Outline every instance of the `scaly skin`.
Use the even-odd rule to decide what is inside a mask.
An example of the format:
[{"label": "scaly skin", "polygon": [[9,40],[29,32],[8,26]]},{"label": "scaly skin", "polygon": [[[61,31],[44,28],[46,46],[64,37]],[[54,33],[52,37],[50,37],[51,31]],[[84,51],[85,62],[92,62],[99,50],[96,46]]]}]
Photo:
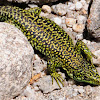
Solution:
[{"label": "scaly skin", "polygon": [[[62,67],[65,71],[66,69],[67,74],[73,79],[80,82],[84,82],[96,85],[100,85],[100,77],[95,67],[92,62],[92,55],[90,51],[87,47],[82,41],[78,40],[78,43],[77,41],[76,46],[74,46],[72,40],[67,33],[56,24],[52,21],[46,18],[42,17],[39,16],[40,10],[37,8],[33,9],[25,10],[22,9],[17,7],[5,6],[0,6],[0,19],[1,21],[5,21],[9,20],[13,22],[12,23],[18,26],[24,33],[28,40],[35,49],[38,50],[48,58],[48,62],[47,65],[49,70],[52,77],[53,78],[57,81],[57,82],[59,86],[58,79],[63,85],[62,80],[63,80],[61,76],[61,75],[56,72],[56,67]],[[34,13],[32,13],[32,10],[33,10]]]}]

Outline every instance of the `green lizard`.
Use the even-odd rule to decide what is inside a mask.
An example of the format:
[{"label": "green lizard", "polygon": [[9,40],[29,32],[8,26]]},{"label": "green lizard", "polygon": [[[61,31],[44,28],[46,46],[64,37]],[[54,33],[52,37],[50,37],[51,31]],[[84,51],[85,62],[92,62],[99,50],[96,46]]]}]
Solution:
[{"label": "green lizard", "polygon": [[35,49],[38,50],[48,58],[47,61],[47,66],[51,76],[53,78],[56,80],[59,86],[59,80],[63,85],[63,79],[60,74],[57,73],[56,70],[57,67],[62,67],[65,71],[66,69],[67,74],[73,79],[80,82],[84,82],[96,85],[100,85],[100,77],[95,67],[92,62],[92,54],[85,44],[81,41],[79,39],[74,47],[74,45],[72,40],[66,32],[56,24],[52,21],[49,19],[39,16],[40,12],[41,12],[39,8],[35,8],[27,10],[23,10],[23,9],[17,7],[5,6],[0,6],[0,20],[3,21],[7,21],[7,19],[9,23],[9,20],[14,24],[18,26],[22,30],[24,34],[27,38],[28,40]]}]

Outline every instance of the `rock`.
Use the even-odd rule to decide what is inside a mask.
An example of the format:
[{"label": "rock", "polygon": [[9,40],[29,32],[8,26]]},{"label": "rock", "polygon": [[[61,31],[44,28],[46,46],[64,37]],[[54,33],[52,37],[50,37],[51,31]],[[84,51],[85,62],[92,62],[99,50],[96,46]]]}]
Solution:
[{"label": "rock", "polygon": [[77,34],[75,38],[76,38],[77,41],[78,39],[81,40],[83,39],[83,34]]},{"label": "rock", "polygon": [[32,89],[30,85],[28,85],[25,90],[24,89],[23,95],[28,98],[29,97],[30,98],[34,98],[33,100],[35,99],[34,90]]},{"label": "rock", "polygon": [[40,59],[40,57],[36,54],[34,54],[34,58],[33,62],[34,66],[33,65],[34,70],[33,71],[34,75],[35,75],[41,72],[42,70],[43,72],[43,68],[44,70],[47,66],[47,62],[42,59]]},{"label": "rock", "polygon": [[51,13],[51,7],[47,5],[43,5],[42,8],[43,11],[46,12]]},{"label": "rock", "polygon": [[57,17],[53,18],[53,20],[56,24],[61,25],[62,21],[61,18]]},{"label": "rock", "polygon": [[73,26],[73,30],[76,32],[82,33],[83,31],[85,26],[83,25],[85,24],[74,24]]},{"label": "rock", "polygon": [[12,2],[12,1],[20,3],[24,3],[22,2],[28,3],[30,1],[28,0],[6,0],[11,2]]},{"label": "rock", "polygon": [[[34,83],[35,86],[36,84],[39,88],[39,89],[43,91],[43,93],[48,93],[56,89],[59,89],[59,87],[56,81],[55,80],[54,78],[53,81],[53,85],[52,83],[52,79],[50,75],[43,77],[40,79],[39,80],[39,81]],[[62,86],[60,82],[59,81],[60,86]]]},{"label": "rock", "polygon": [[32,4],[32,2],[41,4],[41,5],[46,3],[55,2],[59,0],[8,0],[6,1],[11,1],[12,3],[12,1],[20,3],[24,3],[22,2],[27,3],[31,2]]},{"label": "rock", "polygon": [[78,89],[79,94],[80,93],[84,93],[85,90],[84,90],[83,86],[79,86]]},{"label": "rock", "polygon": [[90,10],[90,13],[89,17],[87,21],[87,29],[89,33],[89,38],[91,36],[95,38],[96,40],[100,41],[100,0],[94,0]]},{"label": "rock", "polygon": [[76,25],[76,19],[72,18],[66,18],[66,20],[65,21],[67,26],[72,27],[75,23]]},{"label": "rock", "polygon": [[75,4],[71,3],[73,2],[68,2],[68,6],[69,10],[75,10]]},{"label": "rock", "polygon": [[70,18],[75,18],[74,13],[75,12],[71,10],[67,10],[67,16],[65,17]]},{"label": "rock", "polygon": [[93,89],[90,85],[87,85],[85,88],[86,94],[88,95],[92,93]]},{"label": "rock", "polygon": [[68,6],[65,4],[60,3],[56,5],[54,5],[51,7],[53,12],[61,16],[66,14],[67,12]]},{"label": "rock", "polygon": [[[96,51],[95,50],[94,55],[98,58],[93,58],[93,63],[99,66],[100,66],[100,49]],[[100,44],[99,43],[99,45],[100,45]],[[100,70],[99,71],[100,73]]]},{"label": "rock", "polygon": [[[31,8],[38,7],[38,5],[34,4],[29,4],[27,5]],[[26,8],[26,10],[27,10],[27,9]]]},{"label": "rock", "polygon": [[29,82],[31,78],[32,68],[32,66],[33,50],[31,46],[22,32],[13,26],[9,24],[0,22],[0,27],[0,100],[9,100],[17,96],[22,92]]},{"label": "rock", "polygon": [[42,4],[46,3],[55,2],[59,0],[30,0],[30,2],[32,2]]},{"label": "rock", "polygon": [[87,11],[88,13],[88,6],[90,6],[86,3],[85,5],[84,3],[83,9]]},{"label": "rock", "polygon": [[80,0],[80,1],[84,7],[85,4],[87,4],[85,0]]},{"label": "rock", "polygon": [[83,7],[81,2],[76,2],[75,6],[76,10],[81,10],[82,8]]},{"label": "rock", "polygon": [[77,16],[77,23],[80,24],[85,24],[86,22],[86,17],[82,15],[78,15],[80,16]]}]

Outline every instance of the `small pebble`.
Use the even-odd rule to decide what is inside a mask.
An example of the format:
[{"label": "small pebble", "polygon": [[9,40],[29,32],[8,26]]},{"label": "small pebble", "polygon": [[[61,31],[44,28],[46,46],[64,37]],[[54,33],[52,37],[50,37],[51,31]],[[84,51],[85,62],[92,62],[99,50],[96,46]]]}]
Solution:
[{"label": "small pebble", "polygon": [[77,41],[78,39],[81,40],[83,39],[83,34],[77,34],[75,38],[76,38]]},{"label": "small pebble", "polygon": [[75,5],[76,10],[79,10],[83,7],[81,2],[77,2]]},{"label": "small pebble", "polygon": [[77,16],[77,23],[80,24],[85,24],[86,22],[86,17],[82,15],[78,15],[80,16]]},{"label": "small pebble", "polygon": [[100,57],[100,50],[98,50],[93,53],[97,56],[99,55]]},{"label": "small pebble", "polygon": [[54,5],[50,8],[52,8],[52,12],[53,11],[57,14],[61,16],[66,14],[67,12],[68,6],[66,4],[58,3],[60,4]]},{"label": "small pebble", "polygon": [[73,26],[73,30],[76,32],[82,33],[84,29],[84,24],[74,24]]},{"label": "small pebble", "polygon": [[74,4],[70,2],[68,2],[68,8],[71,10],[75,10],[75,4]]},{"label": "small pebble", "polygon": [[90,45],[92,43],[88,40],[84,39],[81,41],[88,45]]},{"label": "small pebble", "polygon": [[39,89],[36,85],[34,88],[35,91],[38,91]]},{"label": "small pebble", "polygon": [[83,88],[79,88],[81,89],[78,89],[79,93],[83,93],[85,90]]},{"label": "small pebble", "polygon": [[32,92],[35,90],[31,89],[30,85],[29,87],[28,85],[24,91],[24,95],[25,97],[29,97],[32,96]]},{"label": "small pebble", "polygon": [[71,10],[67,10],[67,14],[66,17],[71,18],[75,18],[74,13],[75,12]]},{"label": "small pebble", "polygon": [[66,20],[65,21],[67,26],[72,27],[75,23],[76,25],[76,19],[72,18],[66,18]]},{"label": "small pebble", "polygon": [[77,94],[79,93],[75,92],[74,91],[73,96],[77,96]]},{"label": "small pebble", "polygon": [[89,4],[88,6],[88,4],[84,4],[83,9],[87,11],[88,9]]},{"label": "small pebble", "polygon": [[77,0],[69,0],[73,2],[73,3],[77,3],[79,1]]},{"label": "small pebble", "polygon": [[87,13],[88,12],[84,9],[82,9],[81,12],[82,15],[86,15]]},{"label": "small pebble", "polygon": [[86,1],[84,0],[79,1],[81,2],[83,6],[86,4]]},{"label": "small pebble", "polygon": [[86,94],[88,95],[92,93],[93,89],[93,88],[89,85],[85,87]]},{"label": "small pebble", "polygon": [[51,13],[51,7],[47,5],[43,5],[42,8],[42,10],[46,12]]},{"label": "small pebble", "polygon": [[33,4],[29,4],[27,5],[31,8],[38,7],[37,5]]},{"label": "small pebble", "polygon": [[61,25],[62,22],[61,18],[57,17],[53,18],[53,19],[56,24]]}]

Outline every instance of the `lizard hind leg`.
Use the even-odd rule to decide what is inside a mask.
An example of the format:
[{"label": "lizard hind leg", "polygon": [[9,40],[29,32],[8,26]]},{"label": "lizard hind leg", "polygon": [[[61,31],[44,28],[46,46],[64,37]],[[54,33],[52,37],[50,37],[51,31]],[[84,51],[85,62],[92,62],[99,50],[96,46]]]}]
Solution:
[{"label": "lizard hind leg", "polygon": [[82,55],[83,55],[83,58],[85,55],[85,59],[92,64],[93,64],[92,60],[92,56],[96,57],[89,49],[86,45],[85,43],[80,40],[78,40],[75,46],[75,50]]},{"label": "lizard hind leg", "polygon": [[63,86],[64,86],[63,82],[64,80],[61,75],[62,74],[58,74],[56,71],[56,67],[61,67],[62,65],[63,64],[59,63],[59,61],[55,59],[49,59],[47,63],[48,69],[49,72],[52,78],[52,85],[53,83],[53,79],[55,79],[59,87],[61,88],[59,84],[59,81],[62,85]]}]

